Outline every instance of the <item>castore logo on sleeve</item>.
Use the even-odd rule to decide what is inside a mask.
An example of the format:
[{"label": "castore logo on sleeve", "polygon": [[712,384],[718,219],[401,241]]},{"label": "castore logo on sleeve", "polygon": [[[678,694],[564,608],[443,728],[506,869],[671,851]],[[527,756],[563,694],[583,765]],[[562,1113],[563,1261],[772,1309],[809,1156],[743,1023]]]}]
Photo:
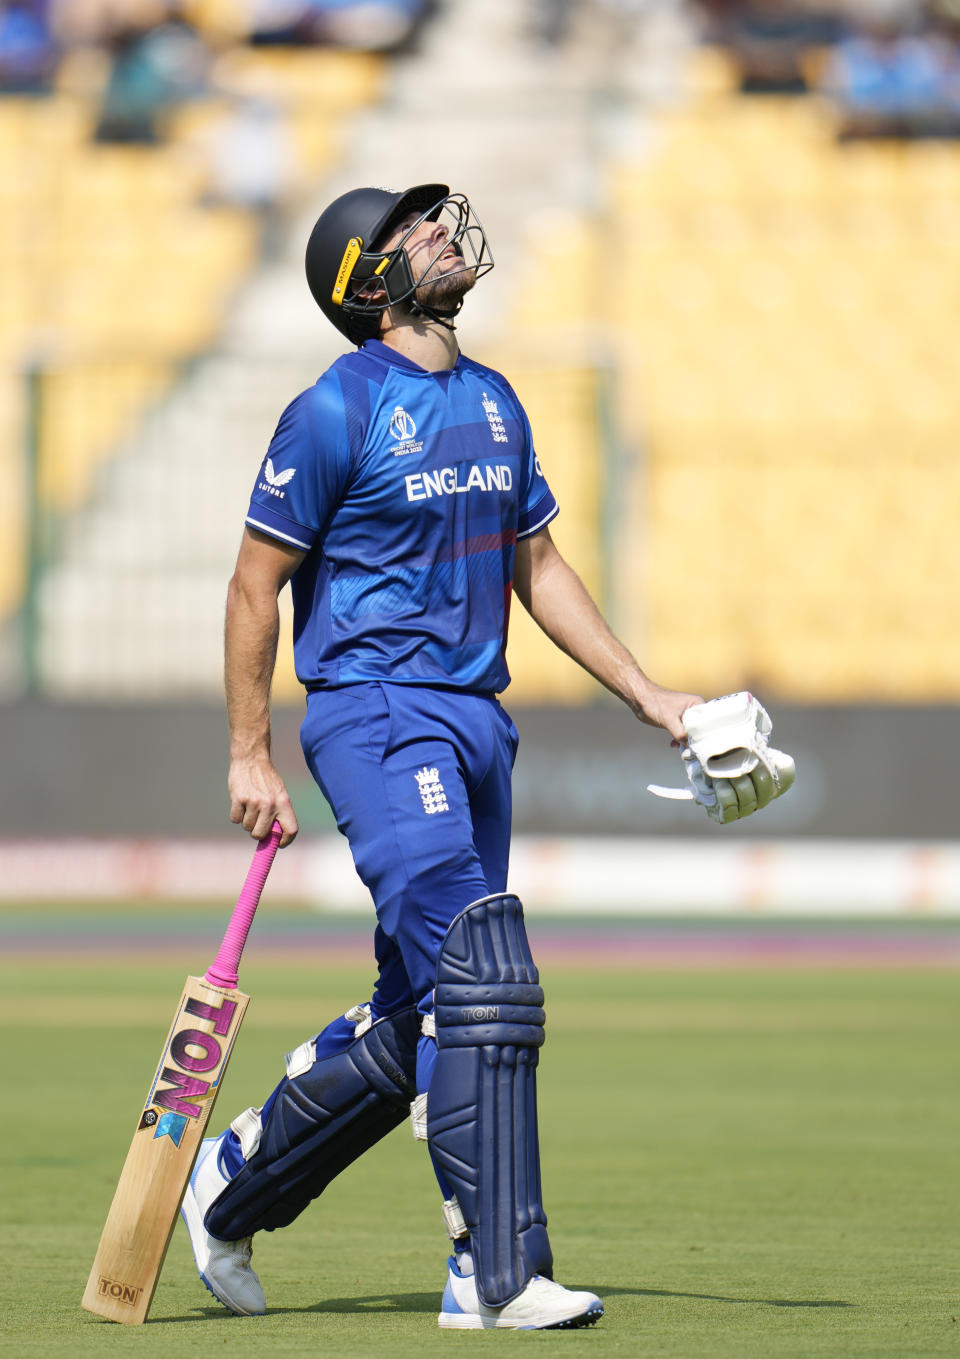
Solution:
[{"label": "castore logo on sleeve", "polygon": [[272,459],[268,457],[265,462],[264,469],[264,480],[259,483],[258,489],[280,498],[285,498],[285,491],[278,489],[286,485],[294,478],[296,468],[289,468],[279,472],[275,471]]}]

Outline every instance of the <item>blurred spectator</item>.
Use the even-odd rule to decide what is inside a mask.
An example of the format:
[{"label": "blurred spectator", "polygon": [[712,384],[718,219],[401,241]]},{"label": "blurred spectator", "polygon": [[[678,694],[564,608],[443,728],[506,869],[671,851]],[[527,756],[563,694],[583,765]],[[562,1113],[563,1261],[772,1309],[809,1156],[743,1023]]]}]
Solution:
[{"label": "blurred spectator", "polygon": [[808,90],[806,58],[811,49],[821,48],[837,39],[838,19],[831,11],[818,9],[794,0],[713,0],[706,6],[714,21],[712,38],[726,47],[735,66],[740,92],[752,94],[802,94]]},{"label": "blurred spectator", "polygon": [[436,0],[253,0],[251,7],[251,40],[257,44],[329,45],[364,51],[392,51],[409,42],[436,7]]},{"label": "blurred spectator", "polygon": [[283,109],[272,100],[257,96],[240,99],[228,118],[205,136],[209,160],[209,201],[239,207],[258,212],[266,212],[290,190],[294,178],[295,160],[292,140]]},{"label": "blurred spectator", "polygon": [[536,0],[531,13],[531,30],[534,38],[548,47],[559,48],[568,43],[577,44],[584,31],[591,30],[610,35],[622,53],[628,50],[635,35],[652,21],[658,10],[683,11],[686,0]]},{"label": "blurred spectator", "polygon": [[43,94],[49,92],[56,66],[57,56],[56,47],[50,31],[45,0],[10,0],[0,4],[0,93],[25,94]]},{"label": "blurred spectator", "polygon": [[579,0],[538,0],[534,13],[534,34],[549,47],[560,47],[568,35],[572,19],[576,11],[583,7]]},{"label": "blurred spectator", "polygon": [[841,110],[840,138],[911,138],[931,136],[956,136],[960,130],[960,79],[955,28],[948,15],[944,21],[924,27],[893,5],[862,10],[856,29],[839,44],[827,73],[826,86]]},{"label": "blurred spectator", "polygon": [[284,201],[295,183],[296,159],[294,145],[283,109],[271,100],[256,95],[240,99],[231,115],[223,122],[202,136],[207,159],[209,182],[203,201],[206,205],[237,207],[260,217],[262,250],[266,259],[277,255],[282,239],[281,213]]},{"label": "blurred spectator", "polygon": [[957,136],[957,125],[960,120],[960,0],[932,0],[927,14],[931,39],[935,42],[938,57],[940,97],[939,104],[941,114],[949,123],[951,130],[950,135]]},{"label": "blurred spectator", "polygon": [[111,68],[95,134],[96,141],[150,144],[163,139],[162,117],[171,107],[204,91],[209,55],[202,40],[177,3],[162,5],[162,17],[157,20],[134,20],[117,25],[108,36]]}]

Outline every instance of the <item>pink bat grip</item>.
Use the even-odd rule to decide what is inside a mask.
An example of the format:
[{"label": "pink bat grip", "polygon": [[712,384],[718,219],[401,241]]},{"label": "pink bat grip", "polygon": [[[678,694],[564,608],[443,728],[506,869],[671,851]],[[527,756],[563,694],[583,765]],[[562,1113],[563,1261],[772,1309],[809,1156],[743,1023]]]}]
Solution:
[{"label": "pink bat grip", "polygon": [[274,823],[269,836],[258,844],[254,857],[216,958],[207,971],[204,978],[207,983],[220,988],[233,989],[238,985],[238,969],[241,957],[267,877],[275,857],[283,831],[278,821]]}]

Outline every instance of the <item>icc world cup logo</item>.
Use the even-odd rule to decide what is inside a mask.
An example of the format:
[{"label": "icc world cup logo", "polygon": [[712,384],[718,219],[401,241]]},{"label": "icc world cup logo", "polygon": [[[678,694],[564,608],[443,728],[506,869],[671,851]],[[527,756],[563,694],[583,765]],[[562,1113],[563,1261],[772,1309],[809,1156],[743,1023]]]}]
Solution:
[{"label": "icc world cup logo", "polygon": [[399,441],[412,440],[416,434],[416,426],[414,420],[401,406],[396,406],[390,421],[389,428],[390,434]]}]

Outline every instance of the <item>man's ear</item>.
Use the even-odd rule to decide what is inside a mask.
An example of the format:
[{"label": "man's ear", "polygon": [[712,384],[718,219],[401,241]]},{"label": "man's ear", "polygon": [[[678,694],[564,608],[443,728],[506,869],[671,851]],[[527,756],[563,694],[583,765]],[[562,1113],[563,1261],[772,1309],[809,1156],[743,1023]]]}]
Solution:
[{"label": "man's ear", "polygon": [[364,301],[374,301],[386,297],[386,291],[380,279],[370,279],[360,286],[353,289],[351,295]]}]

